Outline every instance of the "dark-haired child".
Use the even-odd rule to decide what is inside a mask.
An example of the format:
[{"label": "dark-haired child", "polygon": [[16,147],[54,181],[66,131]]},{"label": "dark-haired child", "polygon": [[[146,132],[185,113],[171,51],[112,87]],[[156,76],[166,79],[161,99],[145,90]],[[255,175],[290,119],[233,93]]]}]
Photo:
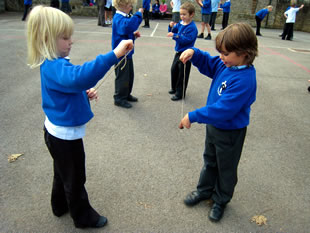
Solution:
[{"label": "dark-haired child", "polygon": [[166,35],[176,41],[175,49],[176,53],[171,67],[171,89],[168,94],[174,94],[170,99],[174,101],[179,100],[185,97],[191,66],[191,62],[187,61],[185,65],[185,74],[184,71],[184,65],[179,59],[182,52],[189,48],[193,47],[195,42],[198,31],[196,25],[192,20],[195,14],[195,8],[193,4],[189,2],[186,2],[180,6],[180,16],[182,21],[176,25],[172,20],[169,25],[168,29],[169,33]]},{"label": "dark-haired child", "polygon": [[212,199],[214,203],[209,214],[210,221],[218,221],[222,218],[226,205],[232,198],[237,181],[237,169],[241,154],[248,124],[250,116],[250,107],[256,99],[256,73],[253,62],[257,54],[257,39],[255,34],[250,25],[243,23],[237,23],[229,26],[224,30],[220,32],[216,38],[216,49],[220,52],[220,56],[211,56],[208,52],[204,52],[196,48],[192,48],[184,51],[179,59],[184,63],[190,60],[199,70],[199,71],[212,79],[212,83],[210,88],[206,106],[197,109],[185,115],[179,124],[179,128],[190,128],[192,123],[196,122],[206,124],[206,131],[205,148],[203,156],[204,162],[196,190],[187,195],[184,201],[185,205],[192,206],[197,204],[203,200]]}]

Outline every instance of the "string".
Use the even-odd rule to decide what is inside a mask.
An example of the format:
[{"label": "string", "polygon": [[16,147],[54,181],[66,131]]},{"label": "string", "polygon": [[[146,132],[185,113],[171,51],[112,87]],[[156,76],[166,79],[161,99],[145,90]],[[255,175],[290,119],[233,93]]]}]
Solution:
[{"label": "string", "polygon": [[107,79],[116,68],[121,64],[123,60],[125,60],[124,64],[121,68],[121,70],[123,70],[127,63],[127,56],[131,51],[132,50],[128,51],[125,55],[117,64],[118,65],[115,65],[114,69],[111,69],[109,73],[106,76],[105,74],[105,78],[101,80],[97,86],[95,88],[96,92],[100,87]]},{"label": "string", "polygon": [[183,83],[183,87],[182,96],[181,111],[181,119],[183,119],[184,115],[184,111],[185,95],[185,81],[186,77],[185,79],[186,73],[185,74],[186,70],[186,63],[184,64],[184,68]]}]

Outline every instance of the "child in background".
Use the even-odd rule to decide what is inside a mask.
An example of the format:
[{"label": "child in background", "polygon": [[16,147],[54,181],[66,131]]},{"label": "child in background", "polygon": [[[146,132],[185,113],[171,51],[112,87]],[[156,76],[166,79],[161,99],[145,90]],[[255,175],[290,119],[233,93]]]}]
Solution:
[{"label": "child in background", "polygon": [[260,32],[261,23],[263,19],[264,19],[266,15],[270,13],[272,11],[273,7],[272,5],[269,5],[263,9],[259,10],[256,14],[255,16],[257,28],[256,26],[256,35],[258,36],[262,36]]},{"label": "child in background", "polygon": [[71,14],[72,10],[69,2],[71,0],[62,0],[61,3],[62,1],[61,6],[61,10],[66,13],[69,14]]},{"label": "child in background", "polygon": [[152,9],[152,19],[155,18],[155,19],[159,19],[160,17],[160,7],[159,0],[155,0],[155,4],[153,4]]},{"label": "child in background", "polygon": [[28,12],[32,5],[32,0],[24,0],[24,13],[22,19],[22,21],[25,21],[27,16]]},{"label": "child in background", "polygon": [[[116,48],[121,41],[125,39],[130,39],[134,41],[136,38],[140,37],[139,31],[137,31],[142,21],[142,17],[143,9],[141,8],[134,15],[130,17],[129,14],[132,9],[132,5],[137,2],[134,0],[115,0],[114,3],[116,9],[117,9],[116,13],[113,18],[112,31],[112,49]],[[131,95],[132,90],[134,81],[134,68],[132,56],[133,56],[134,50],[132,50],[122,62],[119,66],[115,68],[115,73],[116,77],[115,82],[114,105],[125,108],[131,108],[132,106],[128,101],[132,102],[136,102],[139,100],[137,98]]]},{"label": "child in background", "polygon": [[237,23],[229,26],[218,34],[216,38],[216,49],[220,52],[220,56],[210,56],[209,52],[204,52],[196,48],[192,48],[184,51],[179,59],[184,63],[191,59],[192,63],[198,68],[201,73],[212,79],[206,106],[197,109],[185,115],[179,125],[179,129],[185,127],[189,129],[192,123],[196,122],[206,124],[206,131],[205,148],[203,156],[204,160],[204,165],[201,171],[199,181],[197,186],[197,190],[188,194],[184,201],[187,206],[194,206],[203,200],[212,199],[214,203],[209,214],[209,219],[216,222],[222,218],[226,205],[232,198],[237,181],[237,169],[241,154],[248,124],[250,116],[250,107],[254,102],[256,98],[256,73],[253,62],[257,54],[257,39],[250,25],[243,23]]},{"label": "child in background", "polygon": [[151,0],[143,0],[143,18],[144,16],[145,25],[142,27],[146,28],[150,28],[149,19],[149,15]]},{"label": "child in background", "polygon": [[231,5],[231,4],[230,0],[226,0],[223,4],[220,4],[220,6],[219,10],[222,11],[223,11],[222,27],[222,29],[225,29],[226,28],[228,24],[229,16]]},{"label": "child in background", "polygon": [[180,19],[180,12],[181,0],[171,0],[170,3],[170,4],[172,8],[172,21],[175,23],[179,23]]},{"label": "child in background", "polygon": [[184,72],[184,64],[178,59],[183,51],[194,46],[196,38],[198,32],[197,28],[195,24],[192,20],[195,14],[195,8],[193,4],[189,2],[186,2],[180,6],[180,16],[182,21],[178,24],[174,24],[174,22],[170,22],[168,29],[169,33],[166,35],[176,41],[175,49],[176,53],[171,67],[171,89],[168,94],[174,94],[171,98],[171,100],[176,101],[185,98],[186,90],[189,78],[191,66],[191,62],[187,61],[185,65],[185,75]]},{"label": "child in background", "polygon": [[82,65],[74,65],[69,62],[68,56],[70,52],[72,43],[71,37],[73,33],[73,22],[71,18],[61,11],[55,8],[42,6],[37,6],[30,12],[27,28],[28,60],[31,69],[40,66],[41,81],[42,107],[46,116],[44,124],[44,134],[45,142],[53,159],[54,177],[51,198],[51,203],[53,214],[58,217],[62,216],[69,211],[74,223],[77,228],[94,227],[102,227],[107,223],[107,219],[96,212],[89,203],[88,196],[85,186],[86,179],[85,156],[82,137],[83,138],[85,134],[86,124],[93,116],[89,101],[98,98],[96,91],[92,88],[118,60],[119,57],[123,56],[134,47],[131,40],[121,42],[117,48],[110,52],[104,55],[98,55],[95,60],[87,62]]},{"label": "child in background", "polygon": [[209,23],[210,21],[212,10],[211,4],[211,0],[196,0],[199,5],[201,8],[201,14],[202,18],[201,27],[201,34],[198,35],[197,38],[202,38],[204,37],[204,33],[205,27],[207,27],[208,35],[205,39],[207,40],[211,40],[211,28]]},{"label": "child in background", "polygon": [[105,24],[108,25],[112,24],[112,0],[106,0],[106,4],[104,8],[105,12]]},{"label": "child in background", "polygon": [[304,7],[303,3],[299,8],[294,4],[292,4],[292,7],[284,13],[284,15],[286,18],[286,22],[283,33],[282,34],[282,40],[292,40],[293,34],[293,30],[294,24],[296,20],[296,15],[298,11]]}]

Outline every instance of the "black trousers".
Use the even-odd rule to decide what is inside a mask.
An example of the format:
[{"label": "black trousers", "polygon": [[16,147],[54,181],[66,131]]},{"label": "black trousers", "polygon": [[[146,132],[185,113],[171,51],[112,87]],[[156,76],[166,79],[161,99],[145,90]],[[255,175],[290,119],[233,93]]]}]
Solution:
[{"label": "black trousers", "polygon": [[284,27],[284,30],[282,36],[283,41],[284,39],[289,40],[293,38],[293,33],[294,23],[286,23]]},{"label": "black trousers", "polygon": [[229,14],[230,13],[226,12],[224,14],[223,12],[222,26],[223,30],[224,29],[227,27],[229,18]]},{"label": "black trousers", "polygon": [[144,9],[143,14],[144,19],[145,23],[145,26],[150,26],[149,21],[149,10]]},{"label": "black trousers", "polygon": [[50,2],[50,6],[55,8],[59,9],[60,5],[59,0],[51,0]]},{"label": "black trousers", "polygon": [[211,15],[209,25],[210,23],[211,29],[212,30],[216,29],[215,28],[215,24],[216,20],[217,12],[212,12]]},{"label": "black trousers", "polygon": [[[119,102],[127,99],[130,95],[132,91],[134,80],[134,72],[133,59],[131,58],[127,58],[127,62],[125,58],[118,66],[115,70],[116,79],[115,80],[115,87],[114,100]],[[126,65],[124,67],[124,65],[126,61]]]},{"label": "black trousers", "polygon": [[206,128],[205,150],[203,155],[204,161],[204,165],[201,171],[200,178],[196,189],[205,196],[211,197],[217,204],[226,205],[232,198],[237,181],[237,169],[241,154],[246,133],[246,128],[235,130],[224,130],[218,129],[211,125],[207,125]]},{"label": "black trousers", "polygon": [[[185,75],[184,72],[184,65],[179,59],[179,58],[182,53],[183,52],[178,52],[177,54],[176,52],[171,68],[171,89],[176,91],[175,95],[179,97],[185,97],[186,93],[187,86],[188,84],[191,67],[191,63],[189,60],[185,65]],[[184,85],[184,89],[183,91],[183,87]],[[185,77],[185,81],[184,79]]]},{"label": "black trousers", "polygon": [[256,24],[257,25],[256,30],[256,35],[260,35],[261,21],[262,21],[259,17],[255,16]]},{"label": "black trousers", "polygon": [[74,140],[63,140],[55,137],[48,133],[48,132],[44,127],[44,134],[45,142],[53,159],[53,164],[54,174],[51,198],[51,204],[53,212],[56,216],[60,216],[69,210],[71,216],[76,226],[85,227],[95,225],[98,221],[100,216],[91,206],[88,199],[88,195],[84,185],[86,181],[85,158],[83,143],[82,139]]},{"label": "black trousers", "polygon": [[22,19],[23,22],[26,18],[28,13],[28,12],[32,5],[31,4],[29,5],[24,5],[24,13]]}]

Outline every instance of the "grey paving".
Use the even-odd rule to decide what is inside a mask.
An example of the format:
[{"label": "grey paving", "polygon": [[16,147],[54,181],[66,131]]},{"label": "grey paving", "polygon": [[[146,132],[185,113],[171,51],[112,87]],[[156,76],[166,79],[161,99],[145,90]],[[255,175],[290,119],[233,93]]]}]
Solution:
[{"label": "grey paving", "polygon": [[[87,158],[87,188],[91,202],[98,212],[108,217],[110,223],[102,229],[75,230],[69,215],[58,218],[53,216],[50,207],[50,193],[52,178],[52,161],[44,144],[42,130],[44,118],[41,106],[39,69],[31,70],[26,65],[26,50],[25,25],[20,19],[22,15],[14,13],[0,14],[0,156],[0,232],[226,232],[309,232],[310,220],[310,152],[310,94],[307,90],[310,73],[310,34],[294,31],[294,41],[282,41],[278,36],[281,30],[261,29],[263,37],[259,37],[259,56],[255,61],[258,85],[257,100],[252,108],[251,120],[239,168],[239,180],[233,200],[228,206],[221,222],[216,224],[209,221],[207,217],[210,208],[205,201],[192,209],[183,205],[183,199],[187,193],[195,189],[201,167],[205,133],[204,125],[194,124],[190,130],[179,130],[177,127],[182,115],[205,104],[210,82],[208,78],[200,74],[196,68],[192,69],[185,103],[170,101],[168,92],[170,85],[170,68],[174,54],[174,41],[166,37],[168,21],[151,21],[151,29],[140,28],[142,36],[136,42],[134,59],[135,71],[135,81],[133,93],[139,100],[132,109],[122,109],[113,105],[114,75],[112,69],[99,89],[100,101],[91,104],[95,116],[87,127],[87,134],[84,141]],[[74,36],[75,43],[70,55],[72,63],[79,64],[111,49],[111,28],[98,27],[96,18],[73,17],[76,24]],[[219,30],[212,33],[213,41],[197,40],[196,46],[215,55],[214,40]],[[255,214],[267,217],[267,225],[259,226],[250,220]],[[15,153],[25,153],[16,161],[8,164],[7,157]]]}]

